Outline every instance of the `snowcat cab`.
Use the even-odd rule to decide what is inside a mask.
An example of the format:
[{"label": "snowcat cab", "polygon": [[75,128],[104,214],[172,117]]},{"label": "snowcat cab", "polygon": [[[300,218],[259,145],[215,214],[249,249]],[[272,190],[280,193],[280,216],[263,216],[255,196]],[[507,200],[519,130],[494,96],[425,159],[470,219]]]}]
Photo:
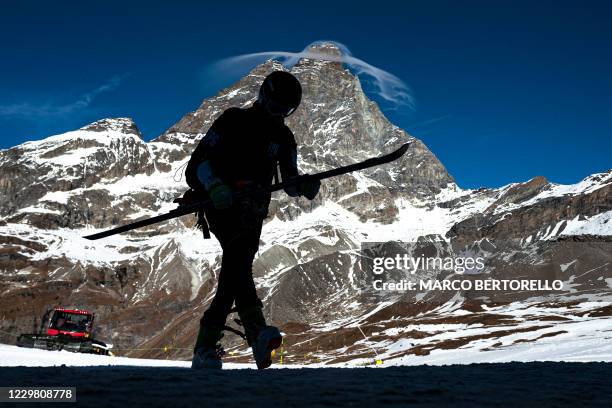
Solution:
[{"label": "snowcat cab", "polygon": [[91,337],[94,317],[93,313],[83,310],[76,310],[56,308],[51,316],[47,330],[47,335],[52,336],[66,336],[74,338],[82,338],[86,339]]}]

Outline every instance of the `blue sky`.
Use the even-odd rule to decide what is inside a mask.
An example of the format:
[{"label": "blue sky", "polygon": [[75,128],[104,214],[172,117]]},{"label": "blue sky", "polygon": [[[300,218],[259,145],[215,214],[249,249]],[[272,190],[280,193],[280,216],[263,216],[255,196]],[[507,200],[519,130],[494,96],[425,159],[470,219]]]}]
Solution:
[{"label": "blue sky", "polygon": [[203,99],[239,78],[214,74],[210,64],[235,55],[270,50],[299,51],[315,40],[334,40],[346,45],[354,56],[397,76],[409,86],[416,103],[414,108],[392,106],[370,91],[393,122],[424,141],[443,162],[461,187],[497,186],[542,174],[554,182],[574,183],[591,173],[612,169],[612,55],[610,51],[612,7],[605,2],[545,1],[483,2],[468,1],[336,2],[172,2],[171,7],[155,2],[103,2],[85,6],[78,2],[27,2],[4,7],[0,20],[0,135],[2,148],[76,128],[105,116],[132,116],[148,140],[158,135],[188,111],[195,109]]}]

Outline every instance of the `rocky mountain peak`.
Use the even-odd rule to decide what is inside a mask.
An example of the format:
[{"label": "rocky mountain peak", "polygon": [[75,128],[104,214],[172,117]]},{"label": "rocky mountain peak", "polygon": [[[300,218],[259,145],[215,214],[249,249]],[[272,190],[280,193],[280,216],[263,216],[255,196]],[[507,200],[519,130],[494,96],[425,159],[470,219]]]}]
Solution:
[{"label": "rocky mountain peak", "polygon": [[313,69],[320,73],[325,68],[334,70],[338,73],[343,73],[346,71],[340,59],[345,52],[337,44],[329,42],[321,42],[310,45],[306,50],[307,57],[302,57],[292,69],[293,72],[302,70],[302,67]]},{"label": "rocky mountain peak", "polygon": [[85,126],[79,129],[84,131],[103,132],[110,132],[108,131],[118,132],[126,134],[132,134],[137,136],[142,140],[142,136],[135,122],[130,118],[120,117],[122,118],[107,118],[96,121]]},{"label": "rocky mountain peak", "polygon": [[41,140],[24,143],[0,153],[0,216],[6,215],[11,222],[18,222],[48,229],[83,225],[90,222],[87,213],[90,200],[87,196],[93,194],[97,196],[94,202],[102,203],[110,194],[98,192],[103,188],[104,184],[139,174],[152,174],[155,168],[150,150],[133,120],[129,118],[105,118],[97,121],[76,130],[48,137]]},{"label": "rocky mountain peak", "polygon": [[309,52],[321,54],[325,55],[342,56],[343,52],[338,45],[332,42],[319,42],[309,46],[308,49]]},{"label": "rocky mountain peak", "polygon": [[519,203],[535,196],[549,186],[549,182],[544,176],[537,176],[524,183],[518,183],[507,189],[507,190],[498,201],[498,205],[505,203]]}]

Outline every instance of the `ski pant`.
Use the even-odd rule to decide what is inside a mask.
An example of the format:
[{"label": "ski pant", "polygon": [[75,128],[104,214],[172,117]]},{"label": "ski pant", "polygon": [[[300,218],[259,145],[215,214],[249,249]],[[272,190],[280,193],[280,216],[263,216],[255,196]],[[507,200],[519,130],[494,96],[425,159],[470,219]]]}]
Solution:
[{"label": "ski pant", "polygon": [[263,307],[257,295],[252,273],[252,263],[259,246],[259,242],[263,221],[262,217],[242,212],[232,208],[227,210],[211,210],[206,212],[210,229],[219,241],[223,250],[221,268],[218,279],[217,291],[210,306],[201,319],[201,325],[208,328],[221,330],[225,325],[226,319],[232,308],[234,301],[238,310],[243,310],[254,306]]}]

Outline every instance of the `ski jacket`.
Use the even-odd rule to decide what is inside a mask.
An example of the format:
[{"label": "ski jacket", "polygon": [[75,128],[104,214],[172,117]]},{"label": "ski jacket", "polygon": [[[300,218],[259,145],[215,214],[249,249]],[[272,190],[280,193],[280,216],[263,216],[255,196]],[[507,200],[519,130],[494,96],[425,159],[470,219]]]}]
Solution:
[{"label": "ski jacket", "polygon": [[[296,142],[293,134],[282,119],[271,117],[256,104],[246,109],[235,108],[227,109],[212,125],[191,156],[186,171],[187,184],[193,189],[204,193],[217,183],[224,183],[234,189],[239,189],[241,185],[252,183],[257,186],[266,187],[271,185],[278,166],[283,181],[298,175]],[[295,189],[290,189],[287,193],[292,196],[298,195]]]}]

